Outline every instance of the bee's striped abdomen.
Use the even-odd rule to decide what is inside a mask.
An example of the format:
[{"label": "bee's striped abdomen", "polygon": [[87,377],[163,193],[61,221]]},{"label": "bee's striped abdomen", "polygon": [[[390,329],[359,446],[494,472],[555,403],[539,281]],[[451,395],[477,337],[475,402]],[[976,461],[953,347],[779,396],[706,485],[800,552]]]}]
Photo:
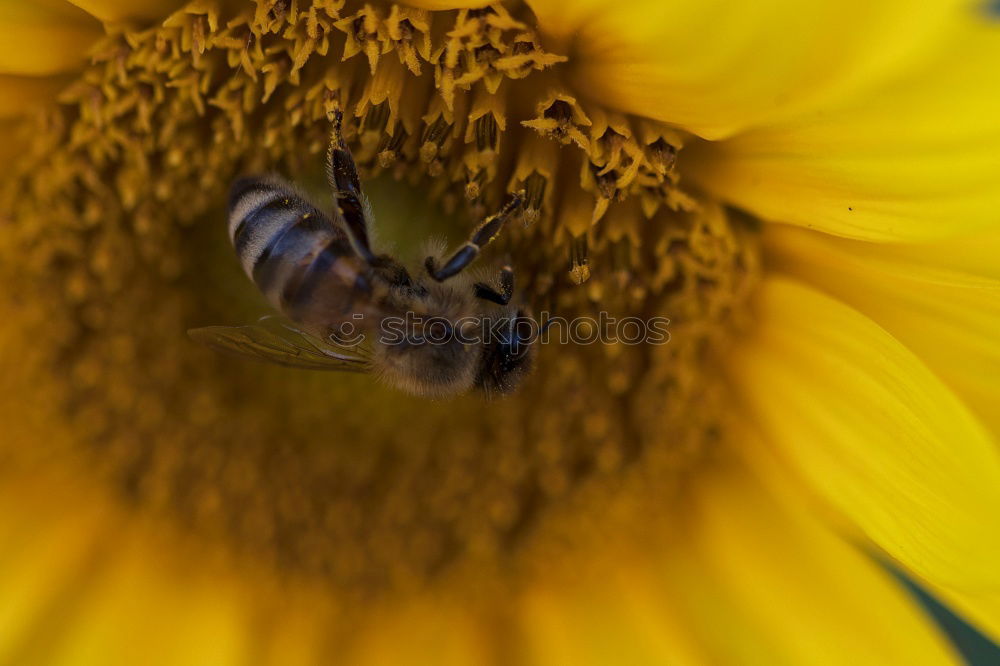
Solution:
[{"label": "bee's striped abdomen", "polygon": [[[337,274],[334,269],[340,263],[340,274],[345,272],[344,262],[351,262],[354,253],[346,233],[285,183],[271,179],[243,179],[236,182],[231,190],[229,212],[229,231],[232,242],[245,271],[271,303],[280,309],[287,311],[296,309],[301,291],[315,288],[314,283]],[[348,292],[352,285],[344,285]]]}]

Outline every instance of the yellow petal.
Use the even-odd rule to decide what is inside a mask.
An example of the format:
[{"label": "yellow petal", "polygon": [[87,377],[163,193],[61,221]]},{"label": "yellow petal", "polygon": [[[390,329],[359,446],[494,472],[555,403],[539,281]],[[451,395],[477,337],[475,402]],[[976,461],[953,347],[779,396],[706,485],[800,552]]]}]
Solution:
[{"label": "yellow petal", "polygon": [[861,311],[901,341],[962,396],[994,434],[1000,436],[1000,414],[996,408],[1000,395],[1000,260],[1000,232],[933,244],[880,244],[842,239],[781,225],[772,225],[764,237],[771,266],[805,280]]},{"label": "yellow petal", "polygon": [[732,358],[733,380],[754,422],[760,423],[766,443],[784,466],[844,519],[849,521],[900,564],[932,584],[978,594],[1000,594],[1000,531],[996,530],[996,516],[1000,514],[1000,456],[994,443],[964,405],[920,360],[876,324],[847,306],[799,283],[777,278],[766,281],[760,297],[758,333]]},{"label": "yellow petal", "polygon": [[698,480],[693,501],[684,507],[690,527],[674,539],[675,548],[668,558],[663,576],[670,595],[697,624],[692,629],[714,656],[710,663],[809,664],[953,664],[959,661],[931,621],[919,610],[918,605],[883,569],[797,504],[779,500],[743,469],[706,470]]},{"label": "yellow petal", "polygon": [[857,94],[831,103],[814,113],[755,130],[723,142],[685,149],[687,173],[712,193],[767,220],[792,223],[846,237],[873,240],[919,241],[969,233],[995,225],[1000,204],[1000,93],[1000,26],[969,10],[966,21],[949,22],[932,52],[912,61],[905,72]]},{"label": "yellow petal", "polygon": [[[91,16],[63,0],[32,0],[28,2],[0,2],[0,74],[45,75],[68,71],[77,68],[85,62],[87,50],[103,33],[102,25]],[[6,99],[4,105],[12,103]]]},{"label": "yellow petal", "polygon": [[[114,508],[88,492],[85,484],[50,485],[55,479],[47,474],[46,485],[4,478],[4,498],[0,505],[0,590],[0,620],[5,631],[0,632],[0,662],[14,664],[199,664],[223,666],[234,662],[240,642],[236,623],[241,617],[235,595],[222,596],[199,574],[165,575],[171,568],[163,551],[150,543],[142,544],[122,529],[124,522]],[[18,520],[19,515],[30,515],[30,520]]]},{"label": "yellow petal", "polygon": [[603,0],[528,0],[553,48],[570,56],[569,70],[579,91],[609,106],[676,124],[706,138],[717,139],[744,129],[819,108],[898,67],[900,62],[921,48],[955,6],[950,0],[934,2],[835,0],[804,2],[797,0],[762,0],[757,2],[632,0],[623,3]]},{"label": "yellow petal", "polygon": [[137,20],[147,22],[158,22],[166,18],[175,10],[185,4],[189,0],[143,0],[139,2],[132,0],[69,0],[73,4],[101,20],[107,22],[115,22],[131,20]]},{"label": "yellow petal", "polygon": [[676,614],[679,609],[665,589],[657,584],[655,569],[650,561],[623,560],[611,571],[602,571],[573,586],[564,586],[554,589],[544,585],[528,592],[517,612],[525,639],[526,659],[518,662],[530,666],[602,666],[606,664],[658,664],[684,666],[710,663],[705,651],[693,644],[685,619]]},{"label": "yellow petal", "polygon": [[82,663],[171,665],[180,664],[219,666],[243,663],[240,654],[246,640],[239,611],[233,599],[219,599],[212,590],[194,586],[182,597],[149,574],[149,561],[139,562],[131,558],[124,567],[104,572],[93,583],[93,595],[72,614],[70,623],[64,627],[50,627],[60,639],[52,645],[52,658],[43,663],[72,665]]},{"label": "yellow petal", "polygon": [[[95,536],[101,536],[99,516],[92,506],[80,505],[71,517],[40,516],[37,512],[18,520],[13,502],[4,502],[0,519],[0,585],[2,589],[0,613],[0,663],[31,663],[40,645],[50,645],[45,634],[45,617],[52,614],[57,606],[66,607],[88,587],[83,580],[102,569],[102,561],[108,554]],[[11,483],[4,483],[4,492],[12,492]]]}]

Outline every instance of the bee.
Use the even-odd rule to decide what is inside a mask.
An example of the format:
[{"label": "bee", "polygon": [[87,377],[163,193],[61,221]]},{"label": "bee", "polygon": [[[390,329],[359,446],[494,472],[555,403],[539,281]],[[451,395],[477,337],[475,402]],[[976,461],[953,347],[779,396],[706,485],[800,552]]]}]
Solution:
[{"label": "bee", "polygon": [[[342,112],[336,112],[327,159],[327,177],[334,196],[333,216],[326,215],[291,185],[275,177],[245,178],[235,181],[229,196],[228,233],[244,270],[270,303],[285,316],[270,316],[248,326],[213,326],[189,330],[190,337],[217,349],[296,368],[373,373],[393,387],[415,395],[437,398],[453,396],[477,389],[488,396],[511,393],[532,368],[534,324],[525,308],[511,303],[515,288],[514,272],[505,265],[494,284],[472,281],[463,271],[521,208],[523,193],[511,194],[499,211],[483,220],[462,247],[444,261],[439,253],[430,253],[420,271],[411,271],[393,257],[373,251],[369,239],[370,205],[362,190],[355,162],[342,134]],[[345,343],[345,326],[364,335],[365,345]],[[490,321],[489,331],[479,329],[479,336],[469,336],[470,322]],[[402,324],[417,320],[430,323],[434,335]]]}]

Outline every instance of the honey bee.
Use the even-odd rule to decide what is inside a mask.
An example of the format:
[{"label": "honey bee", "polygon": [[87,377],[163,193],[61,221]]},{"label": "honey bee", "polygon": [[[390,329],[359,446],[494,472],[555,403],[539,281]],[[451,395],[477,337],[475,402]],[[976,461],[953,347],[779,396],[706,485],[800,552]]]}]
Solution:
[{"label": "honey bee", "polygon": [[[465,244],[446,260],[435,254],[427,257],[421,271],[412,272],[390,255],[375,253],[369,242],[370,205],[363,194],[355,162],[342,134],[342,113],[334,115],[330,147],[327,156],[327,174],[335,202],[332,220],[289,184],[275,177],[243,178],[233,184],[229,200],[229,235],[245,272],[283,317],[270,316],[248,326],[214,326],[189,330],[191,338],[218,349],[297,368],[373,373],[395,388],[417,395],[438,398],[478,389],[487,395],[511,393],[531,368],[533,356],[533,323],[525,308],[510,303],[516,288],[512,268],[503,266],[495,283],[474,282],[462,272],[520,209],[523,194],[512,194],[498,212],[482,221]],[[385,336],[387,318],[404,323],[409,315],[436,326],[436,336],[397,325],[401,335]],[[491,320],[490,335],[464,336],[472,322]],[[367,341],[361,345],[344,344],[345,325],[362,333]]]}]

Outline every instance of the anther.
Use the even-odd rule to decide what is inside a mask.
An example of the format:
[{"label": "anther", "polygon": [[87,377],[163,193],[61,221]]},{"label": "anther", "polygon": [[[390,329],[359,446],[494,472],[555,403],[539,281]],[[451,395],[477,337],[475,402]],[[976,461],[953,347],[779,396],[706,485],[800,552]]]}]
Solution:
[{"label": "anther", "polygon": [[383,135],[380,140],[377,152],[378,165],[382,168],[387,168],[393,164],[399,157],[400,151],[408,136],[401,121],[397,121],[392,135]]},{"label": "anther", "polygon": [[486,180],[487,174],[485,170],[480,170],[473,174],[467,174],[467,181],[465,187],[465,196],[470,202],[478,199],[482,192],[483,186]]},{"label": "anther", "polygon": [[447,139],[451,131],[452,127],[451,123],[447,122],[443,116],[438,116],[433,123],[425,127],[421,140],[420,156],[422,161],[426,163],[432,163],[438,156],[441,148]]},{"label": "anther", "polygon": [[532,224],[538,220],[543,203],[544,196],[547,185],[547,179],[536,171],[533,171],[524,181],[525,192],[524,215],[524,221],[526,225]]},{"label": "anther", "polygon": [[581,285],[589,279],[590,275],[587,233],[583,235],[573,238],[570,244],[570,277],[574,284]]},{"label": "anther", "polygon": [[659,172],[664,174],[671,170],[676,163],[677,149],[668,143],[662,137],[647,146],[649,159],[654,168]]},{"label": "anther", "polygon": [[370,107],[364,117],[363,126],[365,132],[382,132],[386,127],[390,114],[391,109],[387,102],[384,102]]},{"label": "anther", "polygon": [[543,113],[544,118],[555,120],[560,126],[569,124],[572,119],[572,108],[566,101],[560,100],[555,100]]},{"label": "anther", "polygon": [[617,178],[614,172],[603,172],[601,168],[597,165],[590,163],[590,168],[594,178],[599,194],[606,199],[613,199],[618,193]]},{"label": "anther", "polygon": [[476,146],[479,151],[496,151],[498,139],[498,126],[495,118],[490,112],[478,118],[475,122],[475,128]]}]

